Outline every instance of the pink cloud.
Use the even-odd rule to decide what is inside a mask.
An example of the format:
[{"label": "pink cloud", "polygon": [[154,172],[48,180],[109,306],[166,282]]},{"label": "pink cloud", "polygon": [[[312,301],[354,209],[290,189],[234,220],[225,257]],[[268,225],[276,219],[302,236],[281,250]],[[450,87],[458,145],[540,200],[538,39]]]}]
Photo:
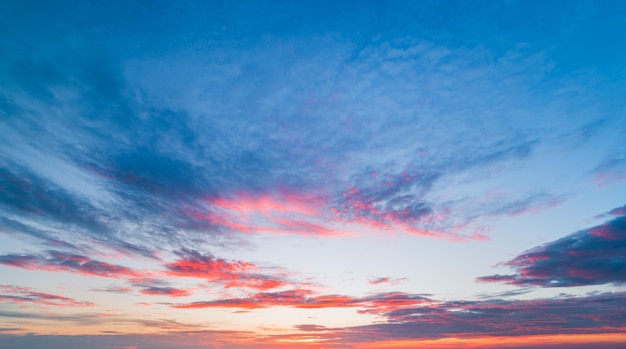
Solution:
[{"label": "pink cloud", "polygon": [[268,275],[260,273],[258,267],[252,263],[240,261],[230,261],[215,257],[209,254],[201,254],[197,251],[185,250],[179,253],[179,259],[171,263],[165,265],[168,275],[183,277],[193,277],[203,279],[211,282],[223,284],[226,287],[241,287],[262,290],[267,290],[285,286],[291,284],[282,276]]},{"label": "pink cloud", "polygon": [[286,291],[267,293],[257,293],[245,298],[228,298],[211,301],[205,301],[174,305],[171,307],[183,309],[208,308],[235,308],[248,309],[267,308],[280,306],[296,308],[312,309],[331,308],[363,308],[363,312],[379,314],[410,307],[418,306],[422,304],[431,304],[430,300],[420,295],[415,295],[398,292],[382,293],[366,297],[353,297],[345,295],[315,295],[312,290],[304,289],[294,289]]},{"label": "pink cloud", "polygon": [[275,192],[259,193],[240,193],[229,196],[205,199],[206,208],[186,209],[183,214],[197,223],[203,223],[215,227],[248,234],[292,234],[316,236],[331,236],[344,235],[343,231],[332,228],[326,224],[328,218],[326,212],[328,205],[328,199],[323,195],[315,195],[299,193],[283,189]]}]

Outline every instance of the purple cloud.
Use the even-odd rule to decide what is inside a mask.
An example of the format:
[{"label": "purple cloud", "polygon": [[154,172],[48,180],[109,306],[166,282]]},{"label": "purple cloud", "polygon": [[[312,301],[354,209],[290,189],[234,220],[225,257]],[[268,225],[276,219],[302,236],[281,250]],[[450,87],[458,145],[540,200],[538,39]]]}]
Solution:
[{"label": "purple cloud", "polygon": [[626,217],[623,207],[611,210],[610,214],[617,217],[603,224],[577,232],[560,239],[532,249],[502,264],[516,269],[516,274],[486,276],[477,278],[478,282],[500,282],[520,286],[562,287],[607,284],[621,284],[626,283]]},{"label": "purple cloud", "polygon": [[387,321],[383,323],[345,328],[331,328],[306,325],[300,329],[308,333],[316,332],[319,338],[343,343],[374,342],[388,340],[449,338],[470,338],[491,336],[500,337],[543,335],[554,334],[596,334],[613,332],[618,333],[623,331],[626,315],[623,310],[626,305],[626,293],[609,293],[600,295],[579,297],[526,300],[502,300],[437,302],[379,312]]}]

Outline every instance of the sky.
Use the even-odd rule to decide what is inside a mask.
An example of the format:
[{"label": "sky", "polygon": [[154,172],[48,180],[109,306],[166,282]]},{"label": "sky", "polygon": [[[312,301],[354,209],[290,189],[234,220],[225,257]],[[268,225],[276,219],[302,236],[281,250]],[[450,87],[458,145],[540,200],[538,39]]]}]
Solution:
[{"label": "sky", "polygon": [[623,348],[626,343],[626,96],[626,3],[622,1],[130,1],[0,1],[0,349],[162,349],[519,348]]}]

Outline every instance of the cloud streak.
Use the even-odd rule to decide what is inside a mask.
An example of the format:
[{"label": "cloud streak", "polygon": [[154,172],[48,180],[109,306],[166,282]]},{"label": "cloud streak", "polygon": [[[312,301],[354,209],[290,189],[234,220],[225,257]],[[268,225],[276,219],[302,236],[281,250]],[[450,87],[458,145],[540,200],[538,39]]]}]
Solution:
[{"label": "cloud streak", "polygon": [[144,288],[138,292],[143,295],[156,296],[167,296],[176,298],[179,297],[185,297],[191,295],[191,292],[187,290],[173,288],[171,287],[158,287],[154,286],[152,287]]},{"label": "cloud streak", "polygon": [[338,308],[364,308],[363,312],[374,313],[381,313],[395,309],[432,302],[427,298],[420,295],[413,295],[399,292],[383,293],[361,298],[342,295],[315,295],[313,291],[305,289],[293,289],[285,291],[268,293],[257,293],[245,298],[229,298],[210,301],[202,301],[184,304],[180,304],[172,305],[173,308],[182,309],[217,308],[235,308],[250,309],[267,308],[280,306],[307,309]]},{"label": "cloud streak", "polygon": [[0,285],[0,302],[6,303],[27,304],[32,304],[53,306],[66,307],[89,307],[97,305],[87,301],[80,301],[67,297],[47,293],[37,292],[29,288],[5,285]]},{"label": "cloud streak", "polygon": [[0,264],[4,265],[32,270],[41,270],[59,272],[71,272],[89,276],[94,276],[112,278],[130,278],[140,276],[138,272],[126,267],[107,263],[92,259],[83,255],[72,254],[56,251],[48,251],[46,255],[9,254],[0,256]]}]

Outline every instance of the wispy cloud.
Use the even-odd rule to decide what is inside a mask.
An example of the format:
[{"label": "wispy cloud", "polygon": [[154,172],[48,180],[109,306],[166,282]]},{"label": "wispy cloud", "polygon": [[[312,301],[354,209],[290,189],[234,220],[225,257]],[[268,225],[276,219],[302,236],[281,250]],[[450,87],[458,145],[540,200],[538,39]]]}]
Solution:
[{"label": "wispy cloud", "polygon": [[328,224],[327,199],[323,194],[312,194],[284,188],[274,188],[276,189],[263,192],[237,193],[233,195],[205,199],[196,207],[182,212],[194,225],[200,226],[204,225],[227,231],[248,234],[296,234],[323,237],[343,235],[343,232]]},{"label": "wispy cloud", "polygon": [[140,326],[152,330],[176,331],[195,330],[203,326],[195,324],[189,324],[170,319],[164,319],[160,318],[150,319],[113,314],[91,313],[85,312],[81,313],[65,314],[18,311],[17,311],[0,311],[0,318],[43,320],[61,326],[73,325],[74,326],[88,326],[105,324],[114,321],[121,324]]},{"label": "wispy cloud", "polygon": [[191,295],[191,292],[188,290],[178,289],[170,287],[156,287],[154,286],[152,287],[145,288],[139,291],[142,295],[160,296],[179,297],[183,297]]},{"label": "wispy cloud", "polygon": [[368,283],[372,285],[378,285],[383,284],[396,285],[400,283],[408,281],[408,278],[401,278],[381,277],[374,277],[370,279],[369,278]]},{"label": "wispy cloud", "polygon": [[0,302],[7,303],[28,303],[42,305],[46,305],[66,307],[84,307],[95,306],[96,304],[86,301],[78,301],[72,298],[47,293],[37,292],[29,288],[4,285],[0,285]]},{"label": "wispy cloud", "polygon": [[[223,101],[218,101],[206,91],[190,101],[178,93],[168,97],[151,87],[146,69],[160,67],[164,62],[157,59],[138,60],[136,65],[105,56],[93,61],[91,51],[98,52],[96,43],[86,43],[82,53],[68,56],[68,67],[63,72],[47,63],[46,57],[65,54],[44,46],[19,70],[30,73],[10,75],[14,84],[23,87],[8,93],[15,107],[5,126],[18,148],[4,155],[12,163],[0,176],[8,191],[4,202],[23,224],[32,220],[28,212],[39,212],[41,219],[51,220],[71,234],[87,236],[104,245],[138,255],[153,256],[159,250],[193,246],[191,235],[200,231],[214,233],[299,234],[313,236],[346,235],[343,224],[356,222],[375,230],[395,230],[428,237],[465,240],[482,237],[454,230],[466,217],[455,217],[454,222],[445,214],[454,208],[454,201],[440,202],[432,197],[433,186],[445,177],[528,157],[536,147],[535,132],[514,131],[455,108],[467,98],[461,91],[488,91],[490,95],[500,90],[494,77],[508,72],[515,65],[483,66],[479,52],[459,52],[425,41],[406,38],[392,44],[374,41],[355,46],[339,41],[321,39],[331,53],[319,53],[307,60],[283,57],[285,66],[274,71],[246,71],[267,84],[278,83],[279,79],[305,74],[307,78],[279,82],[292,89],[246,87],[244,74],[233,74],[219,64],[205,66],[207,76],[231,82],[223,86]],[[96,197],[72,184],[60,183],[52,169],[22,155],[29,151],[44,159],[55,158],[80,175],[84,185],[102,194]],[[21,101],[35,99],[37,113],[63,110],[63,117],[46,119],[46,128],[56,130],[55,137],[48,137],[42,130],[17,124],[15,117],[32,118]],[[267,66],[268,51],[255,47],[255,54],[243,56],[228,48],[224,53],[234,66]],[[445,126],[451,117],[467,117],[463,131]],[[196,61],[167,56],[179,67],[195,68]],[[170,69],[172,86],[183,84],[175,71]],[[427,65],[438,71],[436,80],[422,70]],[[444,76],[442,68],[460,73],[453,79]],[[474,109],[492,108],[482,97]],[[520,71],[532,64],[517,56]],[[80,104],[56,90],[79,96]],[[199,117],[198,107],[213,113]],[[429,81],[425,86],[413,85],[415,81]],[[393,60],[398,65],[392,69],[386,65]],[[481,139],[482,133],[497,136]],[[393,114],[393,121],[380,117]],[[235,115],[226,120],[219,115]],[[448,106],[439,111],[434,105]]]},{"label": "wispy cloud", "polygon": [[132,292],[132,289],[129,287],[112,285],[102,288],[95,288],[91,289],[91,291],[102,292],[116,293],[123,294],[127,294]]},{"label": "wispy cloud", "polygon": [[139,276],[139,273],[129,268],[95,260],[85,256],[55,251],[49,251],[45,254],[36,255],[20,254],[10,254],[0,256],[0,264],[32,270],[61,271],[78,273],[84,275],[114,278],[129,278]]}]

